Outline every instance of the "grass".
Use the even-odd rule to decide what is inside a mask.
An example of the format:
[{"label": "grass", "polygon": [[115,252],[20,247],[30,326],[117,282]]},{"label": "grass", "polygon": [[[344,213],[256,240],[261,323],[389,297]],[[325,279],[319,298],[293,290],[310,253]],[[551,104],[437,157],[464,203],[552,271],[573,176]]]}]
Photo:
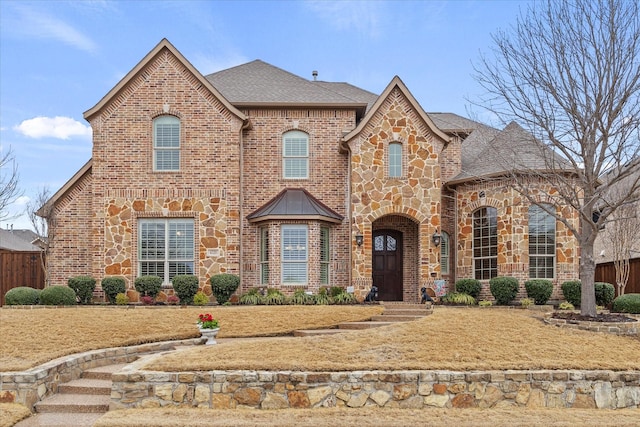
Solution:
[{"label": "grass", "polygon": [[[224,337],[282,336],[295,329],[325,327],[343,321],[365,319],[382,311],[380,306],[259,306],[255,307],[230,307],[143,309],[129,309],[86,307],[62,309],[0,310],[0,370],[22,370],[63,355],[97,348],[199,336],[195,323],[199,313],[210,312],[221,321],[220,345],[187,349],[155,361],[151,368],[172,370],[211,369],[294,369],[317,370],[379,369],[591,369],[640,370],[640,339],[563,329],[543,324],[536,312],[524,310],[479,309],[436,307],[433,315],[417,321],[331,336],[225,341]],[[190,408],[135,409],[109,412],[96,423],[95,427],[148,426],[178,426],[188,427],[211,426],[340,426],[348,427],[425,425],[430,426],[633,426],[638,424],[639,410],[517,409],[431,409],[417,410],[367,407],[358,409],[346,408],[301,409],[272,411],[252,410],[213,410]],[[0,406],[0,426],[9,425],[24,416],[19,405],[4,405]]]},{"label": "grass", "polygon": [[0,427],[8,427],[12,426],[19,421],[29,416],[30,412],[25,406],[17,404],[5,403],[0,403]]}]

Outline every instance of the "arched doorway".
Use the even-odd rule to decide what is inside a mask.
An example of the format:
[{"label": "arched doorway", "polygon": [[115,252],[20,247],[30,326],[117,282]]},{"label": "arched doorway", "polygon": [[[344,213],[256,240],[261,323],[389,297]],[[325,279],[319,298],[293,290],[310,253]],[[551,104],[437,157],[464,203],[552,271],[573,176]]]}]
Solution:
[{"label": "arched doorway", "polygon": [[403,235],[400,231],[385,229],[381,229],[373,231],[373,248],[372,259],[373,267],[373,285],[378,287],[379,300],[384,301],[403,301]]}]

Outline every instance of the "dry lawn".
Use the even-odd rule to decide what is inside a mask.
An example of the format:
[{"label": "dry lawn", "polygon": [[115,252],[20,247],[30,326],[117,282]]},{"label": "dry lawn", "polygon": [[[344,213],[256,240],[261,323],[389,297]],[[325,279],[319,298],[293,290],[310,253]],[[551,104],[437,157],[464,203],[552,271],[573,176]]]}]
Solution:
[{"label": "dry lawn", "polygon": [[278,427],[285,426],[308,427],[403,427],[407,426],[474,427],[561,427],[589,426],[638,427],[640,410],[604,410],[548,409],[531,410],[523,409],[384,409],[369,407],[359,409],[347,408],[300,409],[269,411],[271,410],[232,410],[180,409],[169,408],[142,410],[123,410],[109,412],[97,421],[94,427],[167,427],[171,426],[196,427],[234,426],[239,427]]},{"label": "dry lawn", "polygon": [[12,426],[19,421],[31,415],[31,413],[25,406],[17,404],[9,403],[0,403],[0,427],[8,427]]},{"label": "dry lawn", "polygon": [[231,345],[196,347],[154,359],[145,367],[150,370],[169,371],[256,369],[254,370],[310,370],[314,371],[443,369],[452,370],[509,369],[589,369],[640,370],[640,339],[564,329],[545,324],[529,310],[509,310],[436,307],[433,314],[420,320],[355,332],[334,335],[235,342]]},{"label": "dry lawn", "polygon": [[206,312],[220,320],[221,328],[218,338],[261,336],[274,336],[290,334],[294,329],[312,329],[328,327],[341,322],[367,319],[383,311],[381,306],[248,306],[216,307],[160,308],[130,309],[113,307],[42,308],[34,309],[0,309],[0,371],[22,371],[59,357],[80,352],[102,348],[131,345],[175,339],[186,339],[200,336],[196,325],[198,314]]}]

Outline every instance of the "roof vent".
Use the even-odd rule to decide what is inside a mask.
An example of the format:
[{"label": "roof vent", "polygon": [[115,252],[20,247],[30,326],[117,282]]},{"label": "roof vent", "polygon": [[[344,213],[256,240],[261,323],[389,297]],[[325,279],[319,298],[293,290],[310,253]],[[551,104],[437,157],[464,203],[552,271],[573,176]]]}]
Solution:
[{"label": "roof vent", "polygon": [[312,72],[313,80],[316,81],[317,81],[318,72],[317,70],[313,70]]}]

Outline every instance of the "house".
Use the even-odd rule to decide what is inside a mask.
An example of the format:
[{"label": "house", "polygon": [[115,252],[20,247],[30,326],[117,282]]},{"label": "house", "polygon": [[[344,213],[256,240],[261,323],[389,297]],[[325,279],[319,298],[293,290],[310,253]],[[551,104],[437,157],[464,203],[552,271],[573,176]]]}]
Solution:
[{"label": "house", "polygon": [[37,234],[31,230],[21,229],[15,229],[12,228],[0,229],[0,305],[4,305],[4,295],[11,289],[22,286],[27,286],[39,289],[44,288],[44,272],[42,260],[44,254],[42,249],[41,240]]},{"label": "house", "polygon": [[[515,276],[522,282],[533,276],[553,279],[557,294],[560,282],[578,277],[578,245],[568,229],[504,184],[509,180],[496,160],[495,147],[517,148],[518,158],[532,165],[537,162],[530,137],[514,123],[501,131],[451,113],[426,113],[399,77],[394,77],[380,95],[347,84],[305,79],[259,60],[208,75],[203,75],[165,38],[84,116],[93,129],[93,156],[47,203],[54,208],[53,234],[57,237],[50,245],[51,283],[64,284],[69,277],[90,274],[99,281],[106,276],[123,276],[131,289],[136,276],[152,274],[162,276],[166,293],[171,291],[170,278],[176,274],[196,274],[204,291],[209,292],[208,279],[218,273],[232,273],[241,276],[241,292],[256,286],[276,287],[288,294],[299,288],[315,293],[323,286],[340,286],[363,298],[374,283],[379,287],[380,299],[388,301],[419,301],[419,287],[443,283],[450,291],[458,278],[477,277],[486,285],[482,295],[489,296],[488,279],[498,275]],[[538,198],[543,201],[552,187],[540,181]]]}]

